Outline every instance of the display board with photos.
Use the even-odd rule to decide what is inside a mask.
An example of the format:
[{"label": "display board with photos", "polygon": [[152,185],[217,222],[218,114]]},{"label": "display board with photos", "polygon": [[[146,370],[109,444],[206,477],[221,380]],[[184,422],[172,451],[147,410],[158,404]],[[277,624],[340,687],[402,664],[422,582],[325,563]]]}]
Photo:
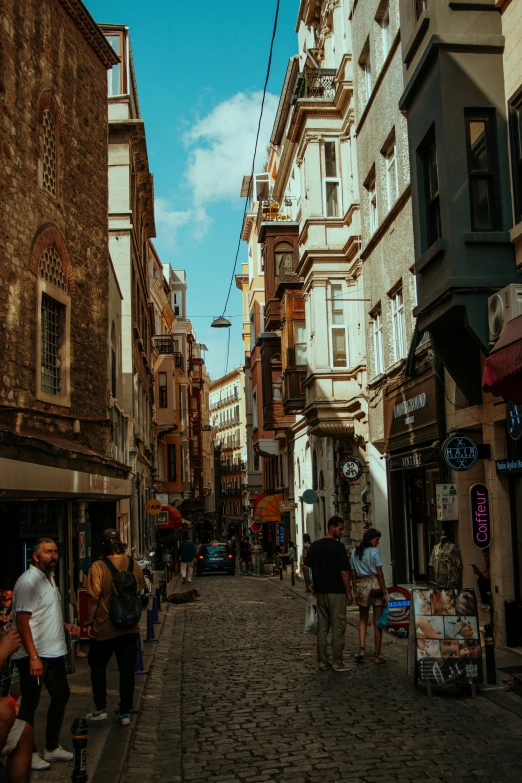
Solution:
[{"label": "display board with photos", "polygon": [[456,590],[414,589],[412,593],[412,623],[414,627],[415,649],[415,669],[416,681],[442,686],[458,683],[478,684],[483,680],[482,658],[476,597],[473,589]]}]

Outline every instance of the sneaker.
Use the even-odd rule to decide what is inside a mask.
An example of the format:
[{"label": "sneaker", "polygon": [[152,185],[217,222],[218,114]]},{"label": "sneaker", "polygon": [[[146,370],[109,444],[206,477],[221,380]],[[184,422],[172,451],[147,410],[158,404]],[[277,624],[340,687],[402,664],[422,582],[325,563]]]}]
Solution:
[{"label": "sneaker", "polygon": [[347,666],[347,665],[343,663],[341,664],[334,664],[332,668],[333,668],[333,671],[338,672],[344,672],[353,671],[352,667]]},{"label": "sneaker", "polygon": [[85,716],[87,720],[94,721],[99,721],[106,720],[108,716],[107,709],[103,709],[99,711],[94,710]]},{"label": "sneaker", "polygon": [[52,751],[45,750],[43,757],[46,762],[56,762],[60,761],[67,762],[72,761],[73,757],[73,753],[66,750],[59,746]]},{"label": "sneaker", "polygon": [[31,769],[35,771],[42,771],[50,769],[51,764],[44,760],[40,754],[36,752],[33,752],[32,756]]},{"label": "sneaker", "polygon": [[332,667],[331,663],[328,661],[321,661],[318,666],[319,670],[324,671],[331,669]]},{"label": "sneaker", "polygon": [[126,726],[130,725],[130,714],[127,713],[121,714],[118,712],[115,719],[118,722],[122,725]]}]

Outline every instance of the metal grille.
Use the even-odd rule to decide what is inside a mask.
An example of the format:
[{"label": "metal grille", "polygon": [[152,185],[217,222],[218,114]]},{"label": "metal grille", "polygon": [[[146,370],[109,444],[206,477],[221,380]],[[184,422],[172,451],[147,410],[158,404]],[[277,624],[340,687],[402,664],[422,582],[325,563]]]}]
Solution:
[{"label": "metal grille", "polygon": [[56,287],[65,293],[67,292],[67,283],[62,264],[55,247],[49,246],[43,253],[40,262],[39,273],[42,278]]},{"label": "metal grille", "polygon": [[61,343],[61,316],[64,306],[43,294],[41,308],[41,387],[43,392],[52,395],[59,395],[61,391],[61,380],[59,351]]},{"label": "metal grille", "polygon": [[57,152],[56,133],[56,127],[54,118],[49,110],[44,110],[43,115],[43,188],[56,197]]}]

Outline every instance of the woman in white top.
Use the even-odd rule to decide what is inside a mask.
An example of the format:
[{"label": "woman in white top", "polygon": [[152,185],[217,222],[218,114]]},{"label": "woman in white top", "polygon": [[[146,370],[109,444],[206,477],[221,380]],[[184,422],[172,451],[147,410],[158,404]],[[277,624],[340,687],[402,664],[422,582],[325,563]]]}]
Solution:
[{"label": "woman in white top", "polygon": [[381,655],[382,635],[382,629],[378,628],[377,624],[382,612],[382,607],[388,603],[381,558],[378,548],[382,532],[372,528],[365,531],[360,545],[354,549],[351,556],[353,592],[356,597],[356,602],[359,606],[360,617],[359,630],[360,649],[354,660],[363,663],[365,655],[365,645],[370,608],[373,607],[373,618],[375,642],[375,664],[381,665],[387,662]]}]

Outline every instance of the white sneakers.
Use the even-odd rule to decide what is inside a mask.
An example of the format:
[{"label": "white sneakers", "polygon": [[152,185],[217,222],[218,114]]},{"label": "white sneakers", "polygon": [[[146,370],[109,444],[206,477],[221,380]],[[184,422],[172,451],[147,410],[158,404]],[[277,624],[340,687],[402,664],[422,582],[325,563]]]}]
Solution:
[{"label": "white sneakers", "polygon": [[50,763],[46,762],[39,753],[33,752],[32,756],[31,769],[35,771],[42,771],[47,770],[51,767]]},{"label": "white sneakers", "polygon": [[98,721],[107,720],[108,714],[106,709],[103,709],[99,711],[94,710],[85,716],[87,720],[92,721]]},{"label": "white sneakers", "polygon": [[122,725],[126,726],[130,725],[130,714],[122,714],[118,712],[117,713],[115,719],[118,722]]},{"label": "white sneakers", "polygon": [[52,762],[70,762],[73,758],[73,753],[67,751],[60,746],[52,751],[44,750],[43,757],[38,753],[33,751],[32,758],[31,769],[35,771],[44,771],[49,769]]},{"label": "white sneakers", "polygon": [[56,762],[60,761],[67,762],[72,761],[73,757],[73,753],[65,750],[62,746],[58,746],[55,750],[51,751],[45,750],[43,756],[44,762]]}]

